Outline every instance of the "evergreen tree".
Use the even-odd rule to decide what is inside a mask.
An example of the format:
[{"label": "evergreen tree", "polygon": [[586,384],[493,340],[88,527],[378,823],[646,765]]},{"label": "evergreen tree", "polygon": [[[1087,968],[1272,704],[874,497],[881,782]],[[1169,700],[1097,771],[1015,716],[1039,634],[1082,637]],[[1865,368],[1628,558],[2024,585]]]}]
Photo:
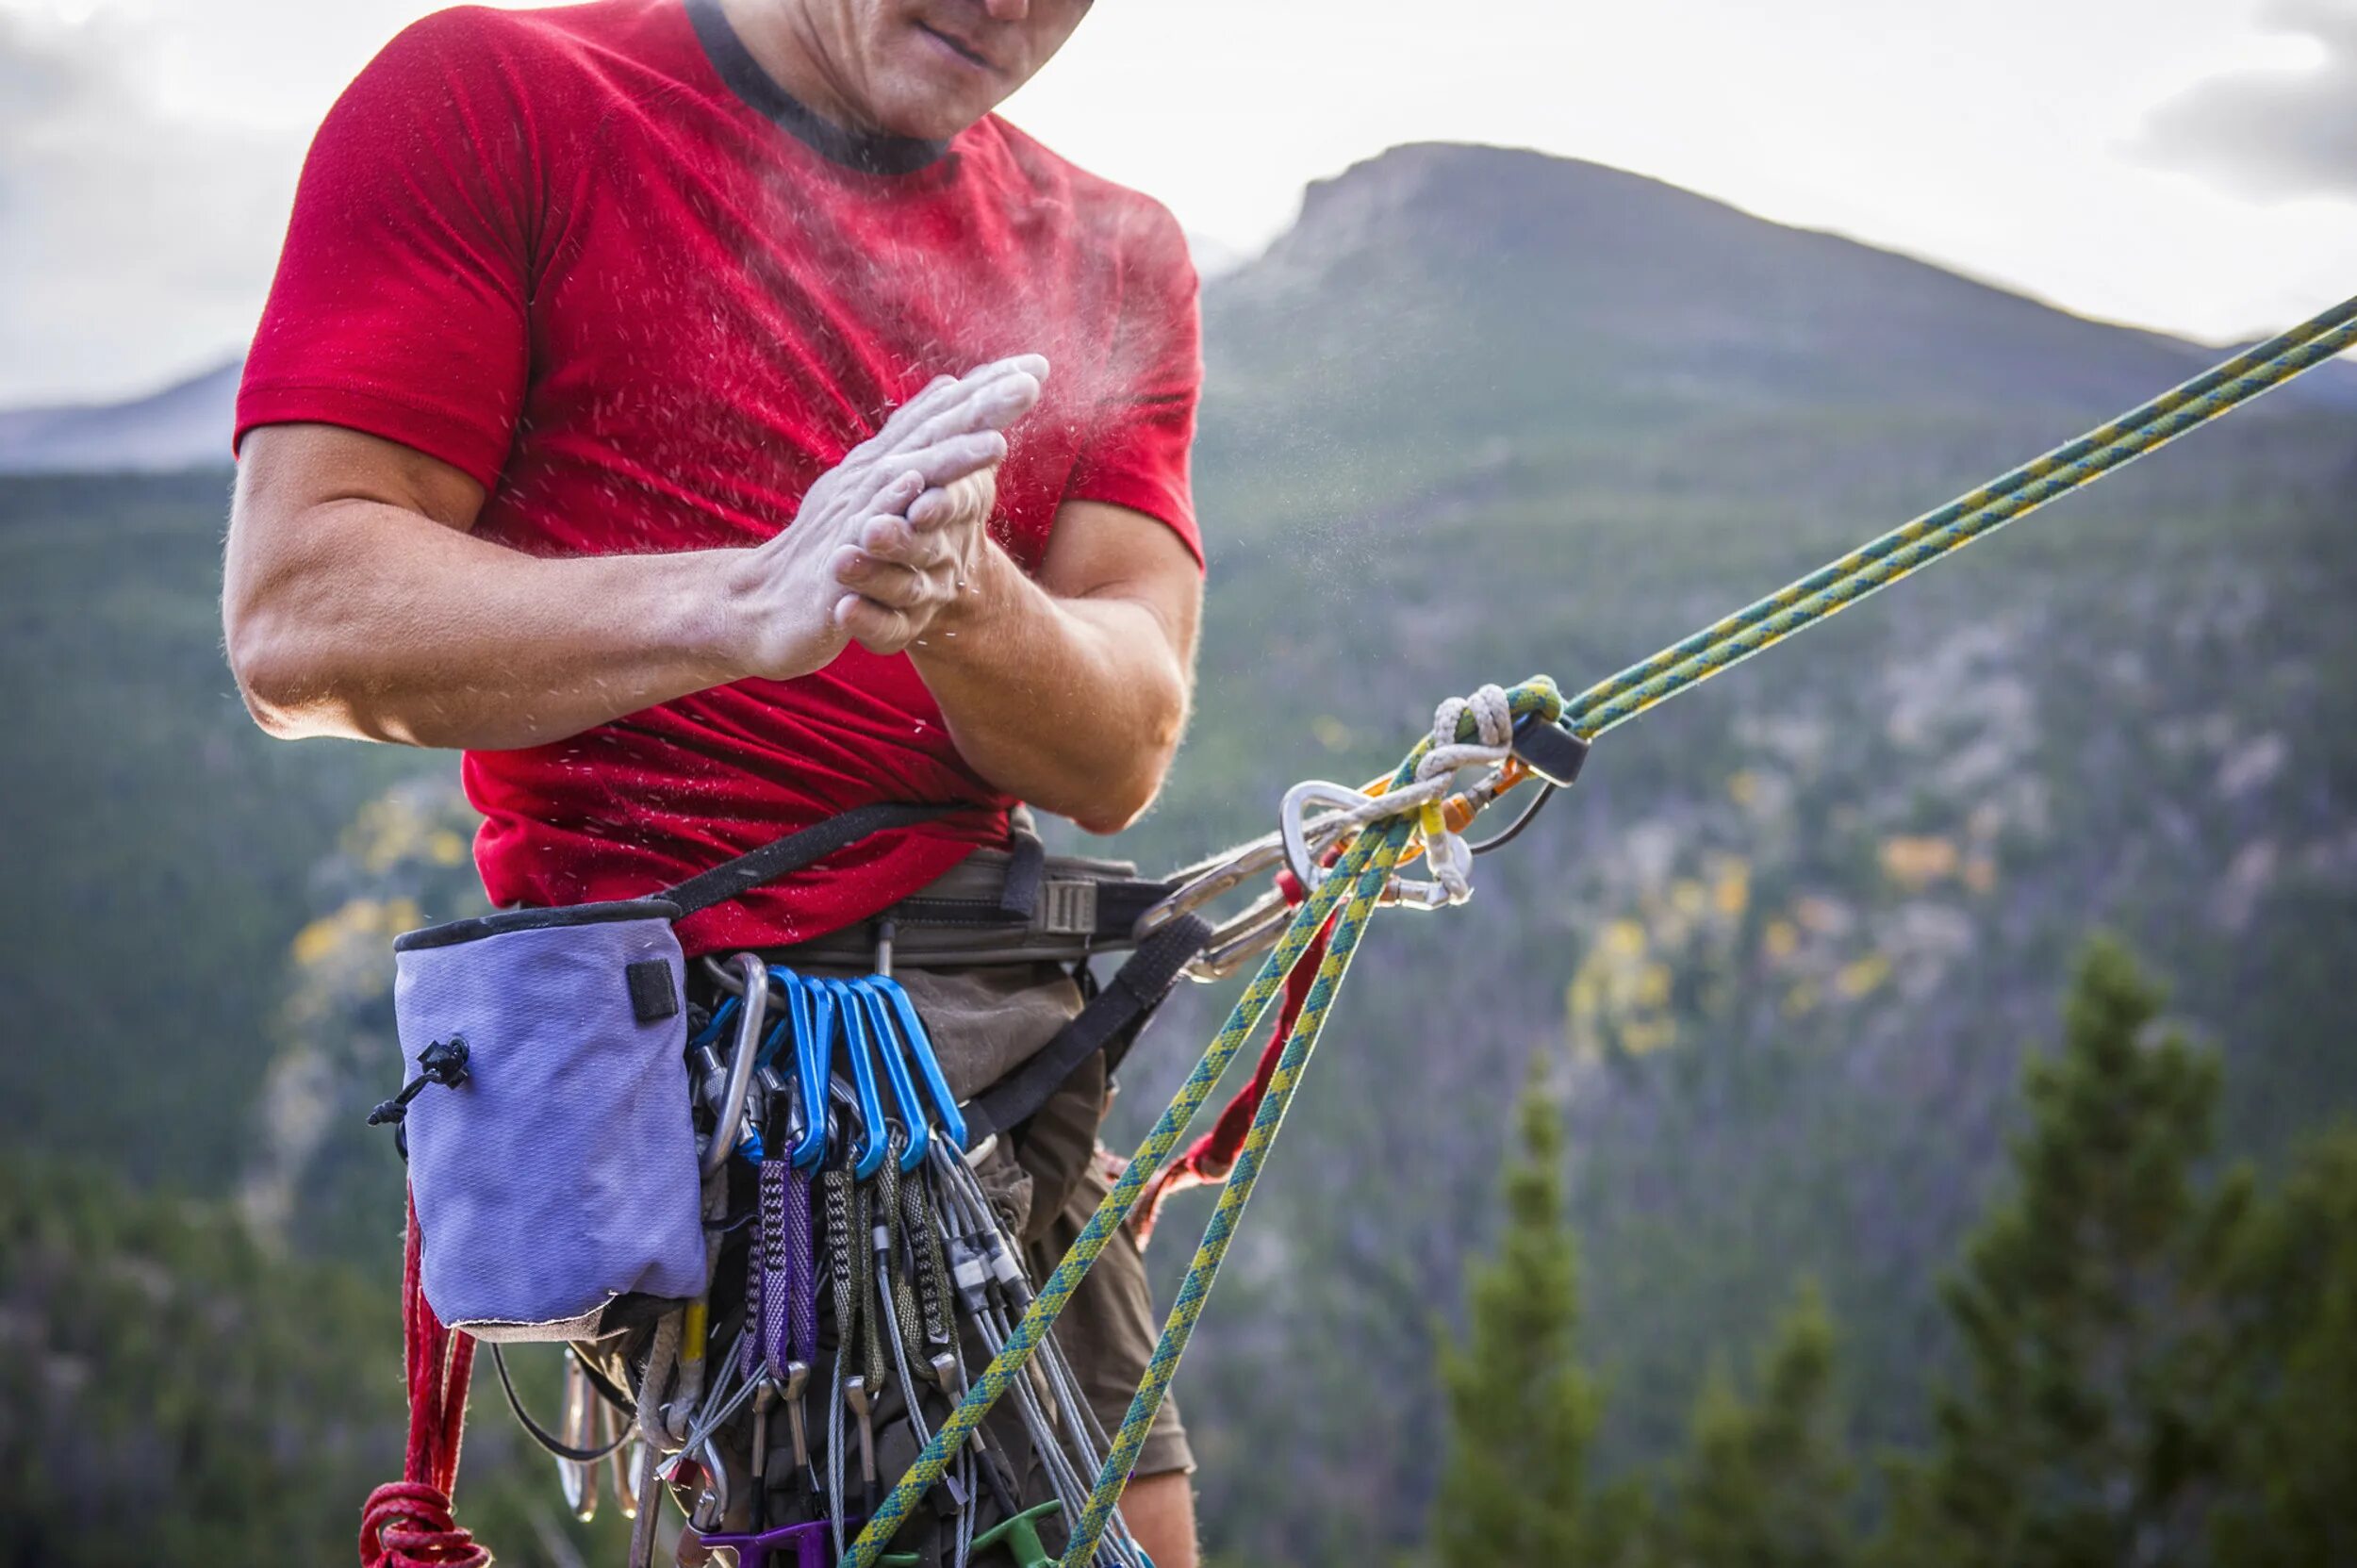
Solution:
[{"label": "evergreen tree", "polygon": [[2223,1267],[2249,1212],[2249,1183],[2239,1178],[2204,1196],[2192,1172],[2210,1147],[2221,1072],[2217,1057],[2155,1026],[2161,999],[2123,948],[2100,938],[2083,955],[2066,1008],[2064,1048],[2024,1069],[2031,1125],[2012,1147],[2018,1190],[1981,1225],[1943,1296],[1964,1340],[1969,1378],[1937,1402],[1934,1448],[1928,1462],[1901,1473],[1890,1546],[1894,1561],[2034,1567],[2198,1561],[2204,1507],[2220,1479],[2223,1459]]},{"label": "evergreen tree", "polygon": [[2357,1126],[2344,1125],[2310,1146],[2277,1197],[2252,1224],[2233,1274],[2238,1296],[2236,1362],[2238,1376],[2233,1485],[2213,1524],[2217,1561],[2238,1568],[2306,1568],[2315,1564],[2357,1562]]},{"label": "evergreen tree", "polygon": [[1494,1258],[1471,1272],[1467,1333],[1460,1345],[1443,1345],[1441,1369],[1448,1414],[1448,1455],[1431,1518],[1432,1556],[1444,1568],[1494,1568],[1505,1563],[1565,1565],[1600,1560],[1584,1472],[1602,1401],[1591,1378],[1574,1358],[1578,1305],[1574,1242],[1566,1227],[1560,1114],[1535,1083],[1524,1095],[1519,1111],[1521,1149],[1505,1175],[1506,1227]]},{"label": "evergreen tree", "polygon": [[1807,1281],[1758,1362],[1756,1403],[1747,1402],[1722,1365],[1714,1368],[1696,1407],[1690,1450],[1673,1489],[1673,1507],[1656,1536],[1656,1557],[1686,1568],[1842,1568],[1856,1556],[1848,1510],[1854,1475],[1845,1452],[1835,1386],[1835,1329],[1821,1294]]}]

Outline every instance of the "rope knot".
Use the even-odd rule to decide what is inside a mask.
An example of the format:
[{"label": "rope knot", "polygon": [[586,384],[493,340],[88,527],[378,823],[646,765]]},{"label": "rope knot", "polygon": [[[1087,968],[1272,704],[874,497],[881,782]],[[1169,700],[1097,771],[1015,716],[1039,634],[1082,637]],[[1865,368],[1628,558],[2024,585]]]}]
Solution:
[{"label": "rope knot", "polygon": [[[1462,902],[1471,897],[1472,855],[1462,837],[1447,826],[1441,799],[1448,777],[1463,767],[1502,764],[1511,753],[1514,719],[1508,693],[1495,684],[1485,684],[1467,698],[1449,698],[1436,709],[1428,748],[1416,766],[1417,783],[1431,787],[1431,797],[1422,810],[1426,863],[1453,904]],[[1477,739],[1461,743],[1458,737],[1466,715],[1473,717]]]},{"label": "rope knot", "polygon": [[420,1482],[404,1481],[378,1486],[364,1506],[359,1552],[364,1568],[488,1568],[493,1560],[488,1550],[475,1543],[470,1531],[455,1526],[451,1500],[443,1491]]}]

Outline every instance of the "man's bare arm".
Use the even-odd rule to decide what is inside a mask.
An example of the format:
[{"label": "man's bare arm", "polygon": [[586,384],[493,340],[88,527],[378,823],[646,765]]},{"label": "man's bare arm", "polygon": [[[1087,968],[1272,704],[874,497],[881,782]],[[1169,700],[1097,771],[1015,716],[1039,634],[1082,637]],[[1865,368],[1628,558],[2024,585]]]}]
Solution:
[{"label": "man's bare arm", "polygon": [[1187,715],[1201,598],[1201,576],[1193,555],[1166,525],[1143,514],[1102,503],[1072,502],[1061,508],[1039,582],[1032,582],[994,544],[973,553],[967,589],[939,612],[907,651],[940,704],[962,755],[997,787],[1101,833],[1116,832],[1148,806],[1175,755]]},{"label": "man's bare arm", "polygon": [[837,608],[847,590],[834,574],[846,542],[926,493],[988,473],[1005,454],[1003,428],[1036,403],[1043,362],[1016,359],[929,387],[809,492],[794,525],[755,549],[542,560],[470,536],[484,493],[465,473],[402,446],[331,426],[291,425],[256,429],[245,440],[227,550],[223,614],[230,662],[255,718],[277,735],[334,734],[429,746],[501,749],[550,742],[679,696],[751,675],[783,680],[824,667],[849,639]]}]

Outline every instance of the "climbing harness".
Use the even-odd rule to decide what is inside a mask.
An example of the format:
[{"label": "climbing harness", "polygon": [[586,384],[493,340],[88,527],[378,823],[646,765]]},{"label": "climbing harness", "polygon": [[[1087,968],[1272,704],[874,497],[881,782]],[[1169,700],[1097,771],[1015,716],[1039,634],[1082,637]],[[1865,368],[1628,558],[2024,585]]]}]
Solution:
[{"label": "climbing harness", "polygon": [[[407,1125],[414,1205],[407,1274],[412,1429],[406,1481],[371,1498],[361,1547],[370,1567],[488,1560],[449,1519],[470,1337],[572,1340],[558,1453],[571,1504],[594,1507],[594,1462],[614,1464],[617,1493],[635,1499],[633,1565],[648,1562],[661,1482],[688,1496],[695,1539],[747,1564],[917,1564],[898,1539],[914,1520],[931,1518],[934,1561],[1002,1549],[1021,1566],[1148,1565],[1116,1508],[1373,913],[1386,905],[1443,909],[1470,897],[1475,857],[1509,843],[1580,769],[1593,740],[1653,706],[2357,343],[2353,298],[1570,698],[1544,676],[1448,701],[1396,770],[1360,788],[1310,780],[1286,793],[1275,832],[1157,883],[1097,871],[1058,881],[1032,840],[986,864],[998,896],[915,899],[832,942],[872,978],[821,978],[746,954],[706,969],[722,1000],[690,1025],[672,920],[837,851],[867,833],[954,808],[880,805],[846,814],[637,903],[495,916],[402,938],[397,1002],[410,1081],[378,1114]],[[1178,979],[1228,976],[1261,962],[1220,1030],[1054,1270],[1034,1288],[971,1164],[995,1138],[1023,1124],[1080,1064],[1102,1052],[1110,1066]],[[470,1182],[524,1187],[516,1130],[482,1129],[504,1168],[453,1155],[456,1131],[496,1115],[530,1119],[569,1091],[562,1073],[526,1068],[510,1047],[551,1007],[586,1066],[598,1109],[661,1098],[668,1132],[640,1138],[639,1169],[664,1171],[659,1216],[631,1237],[599,1235],[579,1268],[482,1257],[460,1197]],[[1056,941],[1076,959],[1126,947],[1132,955],[1047,1048],[988,1092],[957,1102],[892,966],[928,929],[956,933],[938,951],[1018,959]],[[1119,1226],[1146,1223],[1170,1190],[1224,1183],[1128,1414],[1109,1437],[1082,1395],[1050,1329]],[[1204,1136],[1178,1153],[1178,1141],[1272,1006],[1279,1015],[1251,1080]],[[1474,818],[1515,786],[1538,789],[1511,826],[1477,845],[1464,836]],[[717,1440],[742,1426],[751,1463],[739,1489]],[[742,1249],[741,1302],[712,1295],[721,1259]],[[1030,1450],[1047,1496],[1025,1496],[1009,1434]],[[883,1454],[900,1432],[917,1450],[886,1492]],[[586,985],[625,999],[590,1014],[563,999]],[[1264,883],[1268,890],[1213,925],[1211,905]],[[989,1359],[969,1376],[968,1341]],[[984,1425],[1003,1399],[1015,1420]]]}]

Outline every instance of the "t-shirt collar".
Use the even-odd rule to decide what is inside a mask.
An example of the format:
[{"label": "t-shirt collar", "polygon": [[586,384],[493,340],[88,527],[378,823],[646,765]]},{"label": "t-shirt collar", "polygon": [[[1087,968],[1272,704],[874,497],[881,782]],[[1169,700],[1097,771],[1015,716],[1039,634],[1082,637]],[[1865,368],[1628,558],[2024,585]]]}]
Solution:
[{"label": "t-shirt collar", "polygon": [[684,0],[689,19],[713,66],[726,84],[746,103],[823,157],[840,165],[870,174],[896,175],[915,173],[939,161],[948,150],[948,142],[846,128],[828,120],[787,91],[758,62],[727,18],[718,0]]}]

